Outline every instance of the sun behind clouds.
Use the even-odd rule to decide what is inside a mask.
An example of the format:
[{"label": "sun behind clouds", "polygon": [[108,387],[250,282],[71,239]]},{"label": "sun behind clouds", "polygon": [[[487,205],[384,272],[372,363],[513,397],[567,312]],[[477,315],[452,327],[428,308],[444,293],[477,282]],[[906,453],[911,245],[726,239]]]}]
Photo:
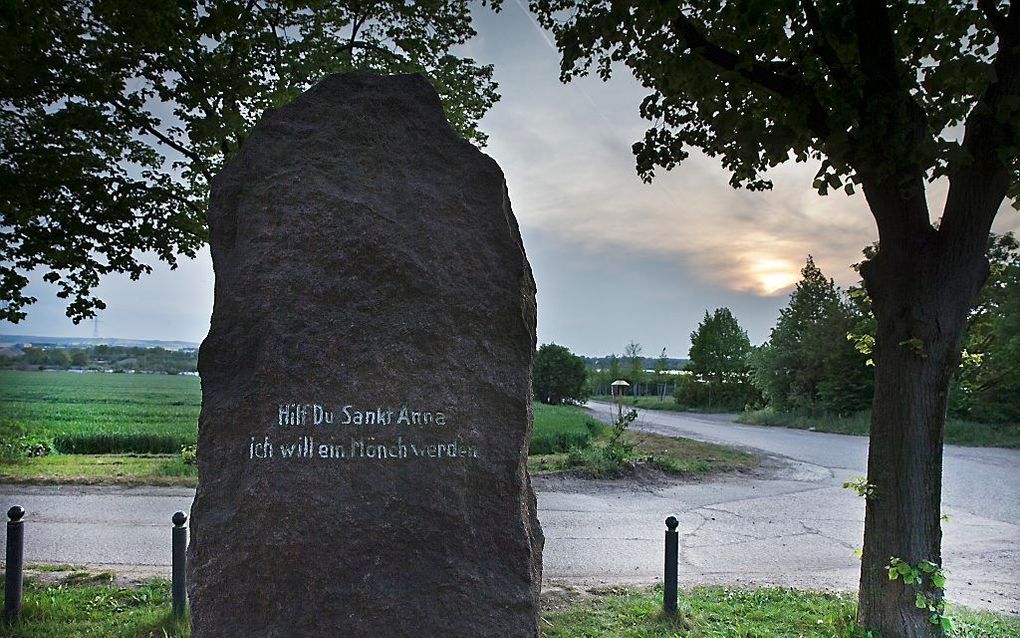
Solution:
[{"label": "sun behind clouds", "polygon": [[751,261],[749,271],[747,275],[751,282],[748,288],[762,295],[771,295],[795,284],[800,278],[799,268],[787,260],[772,258],[758,258]]}]

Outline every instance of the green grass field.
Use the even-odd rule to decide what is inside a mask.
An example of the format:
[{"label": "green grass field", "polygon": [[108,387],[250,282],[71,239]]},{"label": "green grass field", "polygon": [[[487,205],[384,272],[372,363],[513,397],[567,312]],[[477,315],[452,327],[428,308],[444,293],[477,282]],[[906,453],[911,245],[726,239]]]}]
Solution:
[{"label": "green grass field", "polygon": [[[25,425],[31,436],[60,440],[118,438],[126,440],[133,437],[144,441],[146,437],[171,439],[166,452],[176,452],[182,445],[195,443],[201,400],[200,380],[192,376],[51,372],[0,371],[0,416],[12,419]],[[603,427],[579,410],[568,406],[548,406],[536,403],[534,407],[535,421],[531,450],[533,454],[547,454],[567,451],[570,447],[586,445]],[[151,450],[125,450],[143,453]]]},{"label": "green grass field", "polygon": [[62,436],[86,436],[104,434],[165,436],[174,440],[170,450],[176,451],[182,444],[193,443],[196,437],[201,398],[199,378],[193,376],[52,372],[32,372],[2,371],[0,375],[0,418],[8,418],[24,424],[32,436],[51,438]]},{"label": "green grass field", "polygon": [[[201,398],[199,378],[191,376],[92,373],[0,371],[0,424],[15,422],[22,425],[33,440],[45,440],[55,453],[39,458],[23,458],[0,466],[0,481],[15,482],[147,484],[160,485],[194,485],[197,478],[195,467],[184,463],[179,453],[181,446],[195,444]],[[603,444],[608,428],[576,407],[536,404],[528,468],[536,472],[582,469],[590,465],[583,455],[568,463],[570,450],[588,450]],[[626,439],[634,451],[625,462],[648,462],[664,471],[676,474],[707,473],[747,468],[758,462],[755,457],[735,450],[686,440],[629,433]],[[607,472],[591,472],[598,476]]]}]

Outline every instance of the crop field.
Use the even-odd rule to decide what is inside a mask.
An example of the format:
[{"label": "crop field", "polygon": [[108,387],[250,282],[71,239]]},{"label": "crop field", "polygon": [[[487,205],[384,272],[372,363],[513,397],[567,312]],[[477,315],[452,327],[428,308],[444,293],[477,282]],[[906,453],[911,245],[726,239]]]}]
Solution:
[{"label": "crop field", "polygon": [[[0,466],[0,482],[111,483],[125,484],[194,485],[197,476],[192,450],[185,455],[181,447],[195,445],[201,398],[199,378],[193,376],[29,371],[0,371],[0,452],[9,447],[32,451],[16,453]],[[552,406],[535,403],[529,466],[535,473],[581,469],[593,476],[617,475],[631,461],[649,462],[668,473],[683,474],[738,470],[756,463],[754,456],[708,444],[647,434],[626,433],[627,452],[605,469],[603,455],[609,429],[580,409],[570,406]]]},{"label": "crop field", "polygon": [[[0,418],[12,419],[24,425],[30,436],[52,441],[57,452],[67,453],[177,453],[182,445],[195,444],[201,399],[200,380],[193,376],[93,373],[0,371]],[[565,452],[572,446],[584,447],[602,427],[574,407],[535,405],[535,425],[531,450],[533,454]]]},{"label": "crop field", "polygon": [[179,452],[181,445],[195,442],[201,400],[199,379],[193,376],[56,372],[26,372],[0,371],[0,418],[13,420],[23,425],[30,436],[54,441],[59,452]]}]

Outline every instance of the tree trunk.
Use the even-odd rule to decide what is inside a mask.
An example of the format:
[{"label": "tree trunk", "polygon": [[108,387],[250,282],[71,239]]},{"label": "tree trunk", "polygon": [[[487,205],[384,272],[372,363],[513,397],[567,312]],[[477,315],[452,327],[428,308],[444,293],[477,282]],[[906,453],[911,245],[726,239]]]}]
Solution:
[{"label": "tree trunk", "polygon": [[929,230],[904,241],[883,241],[878,254],[861,268],[877,322],[875,360],[875,387],[868,466],[868,481],[875,489],[867,499],[858,614],[858,625],[888,638],[940,638],[945,634],[940,626],[930,621],[931,613],[914,605],[918,591],[933,601],[940,601],[943,593],[926,577],[922,585],[905,585],[901,579],[890,581],[887,568],[894,557],[915,566],[926,560],[941,566],[941,524],[940,513],[943,438],[950,381],[960,359],[960,342],[970,306],[988,271],[984,252],[973,245],[950,244],[929,225]]}]

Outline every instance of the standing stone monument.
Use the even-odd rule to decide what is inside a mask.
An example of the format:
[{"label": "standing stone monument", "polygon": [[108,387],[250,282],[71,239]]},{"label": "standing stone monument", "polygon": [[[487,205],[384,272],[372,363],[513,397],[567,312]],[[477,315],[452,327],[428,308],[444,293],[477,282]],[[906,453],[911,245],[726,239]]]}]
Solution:
[{"label": "standing stone monument", "polygon": [[238,154],[213,181],[208,219],[216,284],[211,329],[199,352],[203,395],[198,447],[199,486],[192,510],[189,583],[194,637],[536,637],[543,540],[526,463],[531,424],[530,377],[535,341],[535,287],[501,169],[451,128],[435,91],[421,75],[382,76],[352,73],[328,77],[285,107],[266,113]]}]

